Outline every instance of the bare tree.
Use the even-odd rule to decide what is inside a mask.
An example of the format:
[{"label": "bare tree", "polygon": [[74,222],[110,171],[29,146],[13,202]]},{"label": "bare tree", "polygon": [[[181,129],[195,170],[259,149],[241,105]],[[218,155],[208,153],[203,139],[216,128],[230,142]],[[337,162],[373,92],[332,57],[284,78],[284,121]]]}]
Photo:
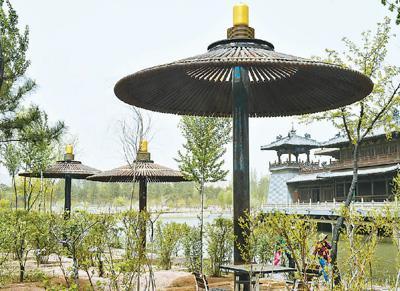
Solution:
[{"label": "bare tree", "polygon": [[[131,115],[128,120],[121,121],[121,134],[120,139],[122,146],[125,159],[129,166],[133,170],[132,183],[132,188],[130,200],[130,211],[133,207],[133,199],[135,191],[136,169],[137,163],[135,163],[140,147],[141,142],[149,139],[151,128],[151,118],[149,114],[145,114],[141,109],[133,106],[131,109]],[[144,242],[146,239],[146,221],[141,221],[142,225],[140,227],[142,231],[141,238]],[[153,284],[149,284],[149,288],[155,288],[152,269],[149,267],[149,281]],[[140,274],[141,270],[139,265],[137,275],[137,290],[140,291],[140,280],[141,276]],[[145,244],[142,243],[143,250],[139,250],[140,261],[145,257]],[[142,220],[142,218],[139,214],[139,219]]]},{"label": "bare tree", "polygon": [[131,108],[131,113],[129,119],[121,121],[121,133],[120,140],[122,145],[124,157],[126,161],[131,167],[134,166],[134,162],[136,159],[139,149],[141,141],[146,139],[150,140],[151,124],[151,118],[149,114],[144,114],[143,110],[133,106]]}]

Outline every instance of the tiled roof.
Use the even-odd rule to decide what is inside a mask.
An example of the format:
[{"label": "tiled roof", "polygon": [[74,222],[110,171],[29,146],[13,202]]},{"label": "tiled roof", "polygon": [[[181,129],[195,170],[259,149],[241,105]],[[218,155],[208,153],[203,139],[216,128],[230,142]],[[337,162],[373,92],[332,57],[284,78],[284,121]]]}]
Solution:
[{"label": "tiled roof", "polygon": [[291,130],[286,137],[277,137],[277,140],[267,145],[261,146],[261,150],[273,150],[278,149],[282,147],[289,146],[305,146],[311,148],[317,148],[321,146],[321,144],[309,136],[301,136],[297,135],[295,130]]},{"label": "tiled roof", "polygon": [[[344,144],[349,143],[348,137],[346,135],[342,134],[339,135],[339,134],[325,142],[323,142],[321,143],[321,147],[329,147],[336,146]],[[386,133],[383,127],[379,127],[381,128],[376,129],[366,136],[367,139],[370,138],[381,136],[385,135]]]},{"label": "tiled roof", "polygon": [[[287,181],[288,184],[293,183],[297,183],[305,181],[314,181],[318,180],[325,179],[340,177],[347,177],[353,175],[353,169],[349,170],[341,171],[323,172],[307,174],[300,174]],[[358,176],[378,174],[396,171],[400,169],[400,164],[384,166],[364,168],[358,170]]]}]

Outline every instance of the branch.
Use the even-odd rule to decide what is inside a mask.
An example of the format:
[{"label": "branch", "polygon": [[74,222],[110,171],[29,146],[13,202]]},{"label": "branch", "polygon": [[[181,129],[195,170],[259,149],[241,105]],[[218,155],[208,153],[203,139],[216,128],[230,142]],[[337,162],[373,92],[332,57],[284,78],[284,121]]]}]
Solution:
[{"label": "branch", "polygon": [[342,113],[342,118],[346,133],[348,137],[349,142],[351,143],[352,141],[351,135],[349,130],[345,114],[345,108],[343,107],[340,109]]},{"label": "branch", "polygon": [[360,140],[363,140],[365,137],[372,129],[375,124],[381,117],[386,111],[389,106],[390,105],[400,89],[400,83],[399,83],[396,88],[393,92],[388,101],[382,108],[381,110],[375,117],[366,130],[362,136]]},{"label": "branch", "polygon": [[360,140],[360,130],[362,122],[362,121],[364,114],[364,104],[365,103],[361,102],[360,107],[360,111],[359,118],[357,126],[357,142],[361,141]]}]

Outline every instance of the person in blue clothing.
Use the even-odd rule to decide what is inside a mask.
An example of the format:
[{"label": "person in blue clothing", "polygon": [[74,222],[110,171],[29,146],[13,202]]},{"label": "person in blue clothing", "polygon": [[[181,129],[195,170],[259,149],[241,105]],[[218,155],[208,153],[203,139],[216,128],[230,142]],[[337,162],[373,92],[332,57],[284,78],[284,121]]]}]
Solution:
[{"label": "person in blue clothing", "polygon": [[322,233],[319,236],[319,240],[316,245],[313,253],[318,259],[325,282],[329,282],[328,269],[331,260],[330,253],[331,246],[327,240],[327,235]]}]

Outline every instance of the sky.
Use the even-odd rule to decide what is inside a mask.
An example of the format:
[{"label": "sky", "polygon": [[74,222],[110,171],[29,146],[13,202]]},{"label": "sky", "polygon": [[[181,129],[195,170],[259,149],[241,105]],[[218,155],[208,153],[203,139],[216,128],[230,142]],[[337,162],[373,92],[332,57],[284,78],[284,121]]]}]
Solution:
[{"label": "sky", "polygon": [[[123,165],[125,161],[120,140],[120,122],[129,118],[129,106],[120,101],[113,93],[114,84],[124,76],[148,67],[173,61],[205,52],[208,45],[214,41],[226,38],[226,29],[232,25],[232,7],[238,1],[192,0],[147,1],[123,0],[108,1],[96,0],[71,0],[67,1],[49,0],[11,0],[19,16],[21,28],[28,24],[30,31],[30,43],[28,57],[32,63],[27,74],[38,83],[37,89],[27,97],[26,102],[37,104],[47,112],[51,121],[63,120],[68,127],[69,136],[78,138],[77,159],[90,166],[103,170]],[[249,0],[250,14],[250,25],[256,30],[256,37],[273,42],[276,51],[303,57],[322,56],[325,48],[342,49],[343,45],[341,39],[345,36],[359,43],[361,32],[369,29],[374,30],[377,23],[390,13],[381,5],[379,0],[289,0],[273,1]],[[332,138],[337,131],[327,123],[307,125],[299,124],[295,118],[258,118],[250,120],[250,168],[256,170],[259,176],[268,174],[268,162],[276,159],[275,152],[260,151],[260,146],[270,143],[280,134],[285,135],[293,125],[299,134],[309,133],[315,139],[322,141]],[[152,138],[149,146],[154,162],[177,169],[174,158],[184,141],[177,127],[179,116],[149,112],[152,120]],[[400,38],[396,36],[389,50],[389,61],[400,66]],[[232,155],[231,144],[225,157],[227,170],[232,168]],[[7,181],[6,169],[0,169],[0,180]],[[394,33],[400,34],[400,28],[395,26]]]}]

